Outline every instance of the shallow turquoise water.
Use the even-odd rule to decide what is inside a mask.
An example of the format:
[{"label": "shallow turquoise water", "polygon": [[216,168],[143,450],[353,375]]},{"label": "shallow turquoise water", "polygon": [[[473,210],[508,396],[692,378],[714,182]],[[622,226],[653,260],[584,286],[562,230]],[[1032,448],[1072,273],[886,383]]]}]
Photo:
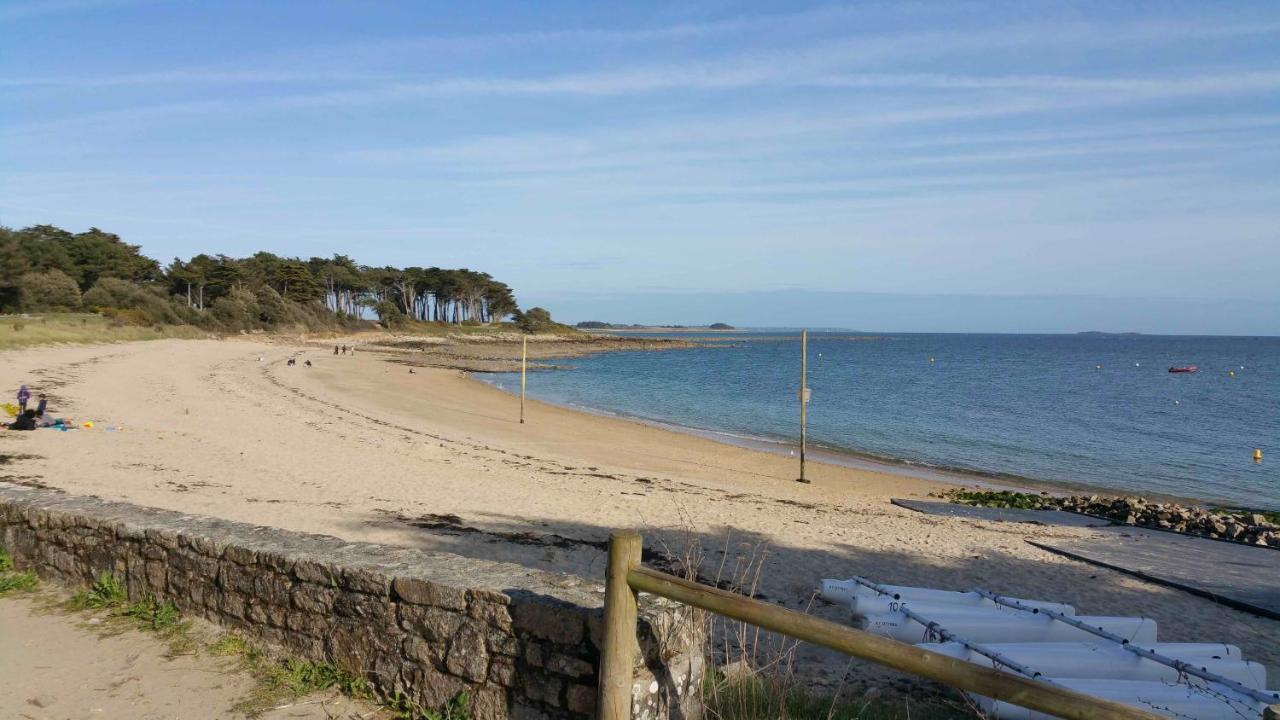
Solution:
[{"label": "shallow turquoise water", "polygon": [[[1280,508],[1280,338],[1052,335],[902,335],[866,341],[839,333],[810,334],[809,440],[819,446],[921,465],[1095,486],[1129,492],[1158,492],[1255,507]],[[799,342],[795,334],[716,335],[718,346],[657,352],[614,353],[566,361],[573,369],[531,374],[528,393],[541,399],[694,428],[773,440],[795,440],[798,423]],[[518,376],[498,374],[485,379],[508,388],[518,387]],[[1169,366],[1197,364],[1198,374],[1169,374]],[[1264,463],[1253,463],[1253,448],[1264,449]]]}]

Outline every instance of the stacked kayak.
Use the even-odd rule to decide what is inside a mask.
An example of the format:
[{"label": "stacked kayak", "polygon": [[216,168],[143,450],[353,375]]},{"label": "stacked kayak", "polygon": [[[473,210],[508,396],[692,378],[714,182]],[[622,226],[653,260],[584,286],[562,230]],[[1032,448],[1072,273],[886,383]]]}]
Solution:
[{"label": "stacked kayak", "polygon": [[[1258,720],[1269,705],[1280,703],[1280,691],[1267,690],[1267,673],[1264,665],[1244,659],[1238,646],[1215,643],[1158,643],[1156,622],[1150,618],[1077,615],[1074,607],[1067,604],[999,596],[979,589],[966,592],[879,584],[857,577],[846,580],[822,580],[818,592],[824,600],[849,607],[854,622],[866,631],[949,656],[1058,685],[1082,693],[1138,707],[1154,713],[1187,720],[1216,720],[1229,717]],[[1001,720],[1036,720],[1054,717],[998,700],[970,694],[971,699],[989,716]]]}]

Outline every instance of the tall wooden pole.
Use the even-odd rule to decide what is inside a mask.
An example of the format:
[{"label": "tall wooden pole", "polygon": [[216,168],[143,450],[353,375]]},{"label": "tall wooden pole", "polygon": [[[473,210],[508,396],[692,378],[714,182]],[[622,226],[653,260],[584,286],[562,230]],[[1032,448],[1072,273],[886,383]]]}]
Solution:
[{"label": "tall wooden pole", "polygon": [[520,423],[525,424],[525,402],[526,386],[527,364],[527,335],[521,339],[522,341],[521,387],[520,406]]},{"label": "tall wooden pole", "polygon": [[805,476],[807,433],[807,405],[809,398],[807,383],[807,330],[803,330],[801,338],[801,372],[799,396],[800,406],[800,470],[798,482],[805,483],[811,482]]},{"label": "tall wooden pole", "polygon": [[604,639],[600,662],[597,708],[597,719],[602,720],[630,720],[633,671],[638,655],[637,629],[638,613],[636,591],[629,586],[628,574],[640,566],[642,554],[642,537],[636,532],[623,531],[611,534],[607,558],[604,621]]}]

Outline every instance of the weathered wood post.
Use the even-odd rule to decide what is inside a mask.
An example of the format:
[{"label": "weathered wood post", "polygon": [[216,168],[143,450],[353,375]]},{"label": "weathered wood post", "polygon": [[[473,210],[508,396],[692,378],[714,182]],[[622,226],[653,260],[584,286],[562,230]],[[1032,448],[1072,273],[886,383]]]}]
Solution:
[{"label": "weathered wood post", "polygon": [[527,335],[522,338],[521,386],[520,407],[520,423],[525,424],[525,403],[526,385],[527,363]]},{"label": "weathered wood post", "polygon": [[805,469],[807,437],[807,406],[809,399],[809,390],[807,384],[807,330],[802,330],[801,343],[801,375],[799,395],[800,407],[800,470],[798,482],[805,483],[811,482],[805,477]]},{"label": "weathered wood post", "polygon": [[599,720],[630,720],[634,662],[638,651],[637,632],[637,596],[628,583],[628,573],[640,565],[642,550],[642,537],[634,531],[620,531],[610,536],[606,574],[606,586],[604,618],[604,643],[600,661],[597,711]]}]

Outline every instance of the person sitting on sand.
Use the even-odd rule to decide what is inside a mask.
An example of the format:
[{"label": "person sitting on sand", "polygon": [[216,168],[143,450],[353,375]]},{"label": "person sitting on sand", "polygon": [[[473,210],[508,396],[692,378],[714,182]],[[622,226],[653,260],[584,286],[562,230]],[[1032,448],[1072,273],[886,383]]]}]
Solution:
[{"label": "person sitting on sand", "polygon": [[287,362],[287,366],[291,367],[296,365],[296,358],[290,357]]},{"label": "person sitting on sand", "polygon": [[19,389],[16,397],[20,413],[27,411],[27,406],[30,396],[28,385],[22,384]]},{"label": "person sitting on sand", "polygon": [[305,366],[309,368],[312,367],[312,364],[310,360],[309,359],[304,362]]},{"label": "person sitting on sand", "polygon": [[23,413],[8,425],[10,430],[27,431],[32,431],[37,428],[36,413],[34,409],[23,410]]}]

